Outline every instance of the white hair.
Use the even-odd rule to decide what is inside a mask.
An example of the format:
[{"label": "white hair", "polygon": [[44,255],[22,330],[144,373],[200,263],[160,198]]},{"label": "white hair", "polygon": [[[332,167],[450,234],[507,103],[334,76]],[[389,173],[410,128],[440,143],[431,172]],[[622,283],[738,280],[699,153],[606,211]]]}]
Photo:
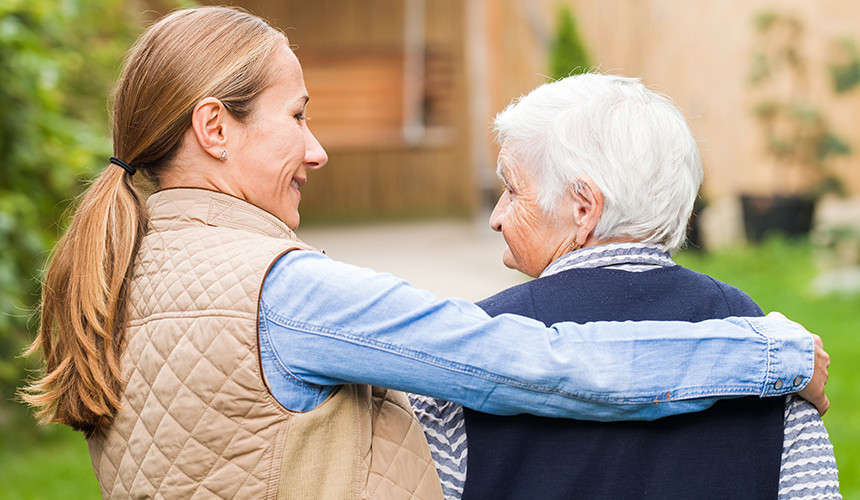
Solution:
[{"label": "white hair", "polygon": [[698,148],[684,116],[667,96],[647,89],[638,79],[592,73],[572,76],[542,85],[513,102],[494,119],[498,142],[525,168],[530,169],[538,185],[539,202],[545,213],[553,213],[557,202],[566,190],[577,189],[577,180],[586,176],[592,179],[604,196],[604,210],[594,232],[598,239],[626,237],[639,241],[659,244],[672,252],[684,244],[687,224],[703,175]]}]

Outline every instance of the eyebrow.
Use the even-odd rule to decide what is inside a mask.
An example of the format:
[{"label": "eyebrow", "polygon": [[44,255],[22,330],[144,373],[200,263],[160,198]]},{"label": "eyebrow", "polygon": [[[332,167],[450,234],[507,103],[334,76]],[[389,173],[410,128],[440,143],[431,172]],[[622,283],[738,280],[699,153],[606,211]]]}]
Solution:
[{"label": "eyebrow", "polygon": [[506,183],[504,184],[509,184],[507,177],[507,168],[502,159],[498,157],[497,161],[497,165],[496,174]]}]

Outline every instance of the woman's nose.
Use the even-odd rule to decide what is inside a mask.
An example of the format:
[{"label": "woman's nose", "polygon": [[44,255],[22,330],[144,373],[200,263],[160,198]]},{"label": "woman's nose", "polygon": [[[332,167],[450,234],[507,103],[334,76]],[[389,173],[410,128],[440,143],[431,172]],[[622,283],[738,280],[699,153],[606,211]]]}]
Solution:
[{"label": "woman's nose", "polygon": [[325,150],[310,130],[306,129],[305,133],[306,135],[305,139],[306,143],[305,164],[309,169],[318,169],[322,167],[326,164],[328,159]]}]

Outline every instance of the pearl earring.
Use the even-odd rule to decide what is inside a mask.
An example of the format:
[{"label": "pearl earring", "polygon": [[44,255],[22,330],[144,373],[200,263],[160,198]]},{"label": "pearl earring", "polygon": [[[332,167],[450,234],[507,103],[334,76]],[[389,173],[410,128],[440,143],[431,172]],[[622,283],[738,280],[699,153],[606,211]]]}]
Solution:
[{"label": "pearl earring", "polygon": [[225,148],[220,155],[220,160],[223,161],[225,161],[227,158],[227,152]]}]

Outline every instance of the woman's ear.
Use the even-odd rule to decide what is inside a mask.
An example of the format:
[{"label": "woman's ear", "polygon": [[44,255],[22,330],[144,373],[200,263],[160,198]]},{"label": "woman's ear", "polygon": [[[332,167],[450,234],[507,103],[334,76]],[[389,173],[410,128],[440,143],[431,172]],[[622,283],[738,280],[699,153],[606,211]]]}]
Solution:
[{"label": "woman's ear", "polygon": [[227,118],[228,112],[221,101],[212,97],[207,97],[198,102],[194,108],[192,116],[192,127],[197,141],[201,148],[216,159],[220,159],[223,152],[227,150],[227,142],[226,133],[228,125]]},{"label": "woman's ear", "polygon": [[579,228],[575,237],[575,243],[579,246],[585,245],[587,241],[591,236],[602,214],[603,206],[603,196],[601,191],[597,187],[593,180],[587,177],[580,177],[573,183],[572,192],[575,225]]}]

